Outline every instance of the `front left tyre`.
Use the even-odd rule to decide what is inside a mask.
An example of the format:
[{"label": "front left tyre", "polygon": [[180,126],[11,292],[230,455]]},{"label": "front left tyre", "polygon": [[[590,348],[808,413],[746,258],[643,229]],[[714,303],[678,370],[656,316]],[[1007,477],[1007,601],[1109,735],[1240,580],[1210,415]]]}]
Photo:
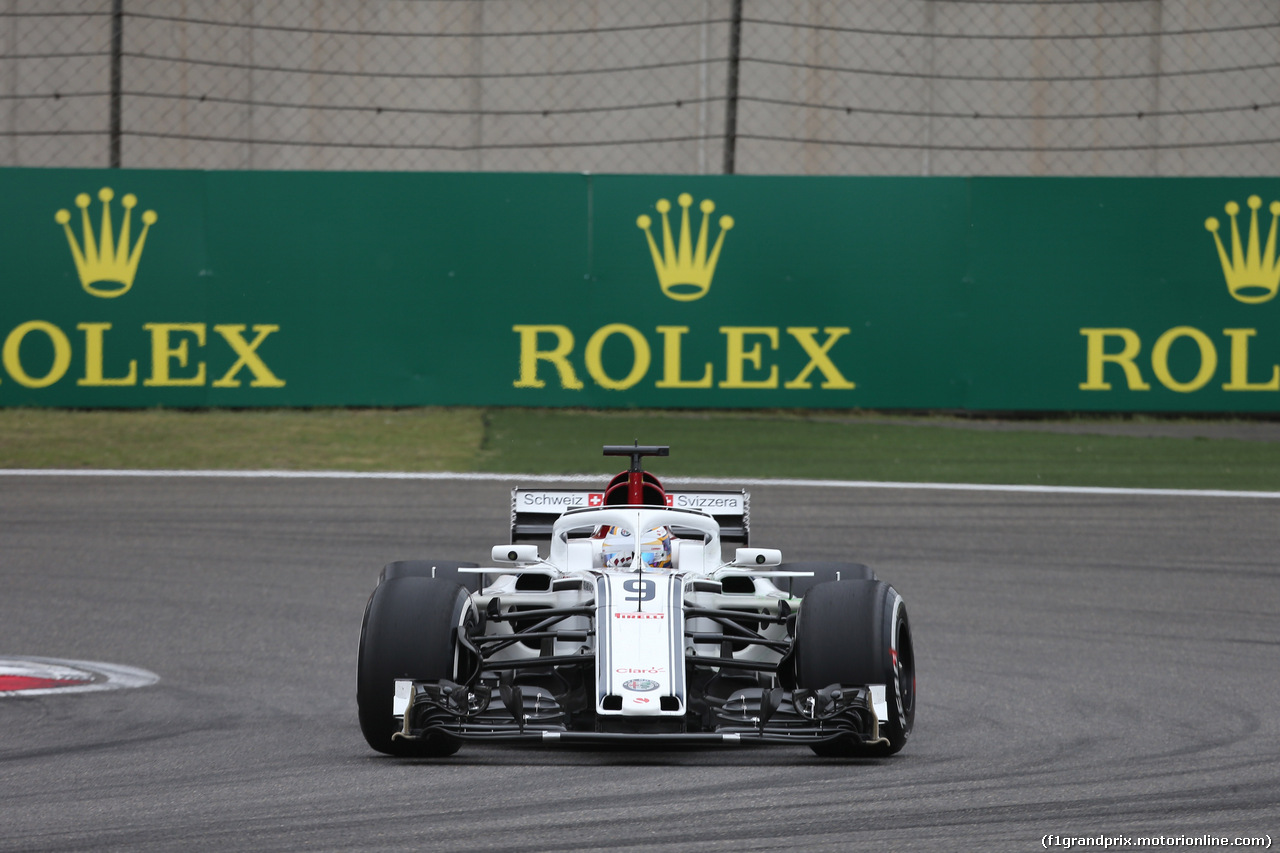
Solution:
[{"label": "front left tyre", "polygon": [[879,724],[880,735],[886,742],[868,745],[852,737],[811,745],[814,752],[825,757],[886,756],[899,752],[906,743],[914,726],[916,702],[915,660],[911,629],[904,601],[893,587],[878,580],[852,580],[823,583],[812,587],[804,597],[796,627],[794,664],[796,684],[801,688],[820,689],[833,684],[856,685],[884,685],[888,719]]},{"label": "front left tyre", "polygon": [[444,757],[458,752],[460,741],[445,734],[434,732],[417,741],[392,737],[398,729],[393,712],[394,682],[398,679],[427,680],[454,679],[458,666],[457,632],[475,615],[467,590],[450,579],[406,576],[389,578],[376,587],[369,600],[362,625],[358,657],[357,694],[358,715],[363,735],[373,749],[391,755],[411,757]]}]

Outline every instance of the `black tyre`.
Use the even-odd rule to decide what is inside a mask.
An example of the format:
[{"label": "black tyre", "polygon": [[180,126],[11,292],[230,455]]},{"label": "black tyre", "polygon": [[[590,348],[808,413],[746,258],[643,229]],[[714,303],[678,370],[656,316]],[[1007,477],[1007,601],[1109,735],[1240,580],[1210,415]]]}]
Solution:
[{"label": "black tyre", "polygon": [[779,564],[777,571],[795,571],[814,572],[812,577],[774,578],[773,583],[780,589],[789,592],[792,598],[802,598],[810,589],[818,584],[835,581],[865,580],[872,581],[877,579],[875,573],[868,566],[857,563],[810,561],[799,561]]},{"label": "black tyre", "polygon": [[455,630],[474,614],[467,590],[448,579],[424,577],[394,577],[378,585],[371,596],[364,615],[358,655],[357,702],[361,730],[370,746],[381,752],[399,756],[443,757],[454,754],[461,745],[457,739],[441,734],[416,741],[392,738],[397,728],[393,714],[394,683],[396,679],[432,680],[453,678],[457,667]]},{"label": "black tyre", "polygon": [[421,577],[445,579],[461,585],[470,592],[479,592],[482,576],[478,574],[458,572],[459,568],[478,568],[478,563],[452,560],[405,560],[388,563],[383,569],[379,577],[379,583],[392,578],[401,577]]},{"label": "black tyre", "polygon": [[910,736],[914,722],[916,700],[915,659],[909,620],[904,600],[891,586],[879,581],[856,580],[820,584],[809,590],[800,609],[795,637],[795,670],[797,687],[817,689],[836,683],[851,685],[884,684],[888,721],[880,723],[880,735],[889,742],[869,747],[853,739],[812,745],[815,753],[825,756],[886,756],[900,751]]}]

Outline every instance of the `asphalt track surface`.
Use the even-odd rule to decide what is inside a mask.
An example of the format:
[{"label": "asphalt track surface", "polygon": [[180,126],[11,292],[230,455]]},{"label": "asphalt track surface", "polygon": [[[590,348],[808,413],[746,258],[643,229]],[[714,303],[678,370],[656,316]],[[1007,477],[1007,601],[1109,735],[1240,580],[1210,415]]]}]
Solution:
[{"label": "asphalt track surface", "polygon": [[900,756],[885,760],[821,760],[802,747],[672,751],[602,751],[468,746],[447,761],[398,760],[372,753],[358,733],[354,697],[356,647],[363,608],[381,565],[396,558],[483,558],[507,533],[509,485],[498,482],[4,477],[0,494],[0,653],[113,662],[152,670],[162,679],[150,688],[0,700],[0,850],[344,850],[348,849],[653,851],[1041,849],[1042,836],[1256,836],[1280,831],[1280,501],[1272,499],[753,487],[754,544],[779,547],[792,559],[855,559],[871,564],[906,596],[915,632],[921,702],[914,736]]}]

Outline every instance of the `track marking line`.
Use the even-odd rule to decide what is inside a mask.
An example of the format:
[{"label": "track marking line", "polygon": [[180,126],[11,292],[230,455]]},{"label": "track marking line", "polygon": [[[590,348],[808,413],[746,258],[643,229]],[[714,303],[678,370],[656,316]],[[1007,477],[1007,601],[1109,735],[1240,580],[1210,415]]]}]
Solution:
[{"label": "track marking line", "polygon": [[0,698],[91,692],[107,690],[137,688],[152,685],[159,681],[159,676],[147,670],[113,663],[29,656],[2,656],[0,660]]},{"label": "track marking line", "polygon": [[[435,472],[359,472],[335,471],[112,469],[0,469],[0,476],[27,477],[61,477],[306,479],[401,480],[537,483],[597,483],[608,474],[555,475],[523,474]],[[674,485],[787,486],[817,488],[925,490],[1056,494],[1280,499],[1280,491],[1254,491],[1058,486],[907,482],[776,478],[692,477],[664,477],[662,482]]]}]

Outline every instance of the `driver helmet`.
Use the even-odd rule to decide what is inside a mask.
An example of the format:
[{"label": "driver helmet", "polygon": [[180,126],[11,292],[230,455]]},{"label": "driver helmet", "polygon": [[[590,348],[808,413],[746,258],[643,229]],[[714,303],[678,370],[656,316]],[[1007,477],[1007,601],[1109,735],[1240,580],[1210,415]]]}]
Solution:
[{"label": "driver helmet", "polygon": [[603,538],[602,551],[602,565],[606,568],[625,568],[630,566],[633,560],[635,551],[634,540],[630,531],[623,527],[612,526],[607,529]]},{"label": "driver helmet", "polygon": [[669,529],[665,526],[660,526],[646,531],[640,542],[641,559],[644,570],[668,570],[672,568],[672,538]]},{"label": "driver helmet", "polygon": [[[646,531],[639,539],[639,548],[643,570],[665,570],[672,568],[671,551],[671,534],[667,526],[660,526]],[[602,561],[605,568],[629,568],[633,562],[637,548],[634,538],[629,530],[615,526],[606,531],[602,548]]]}]

